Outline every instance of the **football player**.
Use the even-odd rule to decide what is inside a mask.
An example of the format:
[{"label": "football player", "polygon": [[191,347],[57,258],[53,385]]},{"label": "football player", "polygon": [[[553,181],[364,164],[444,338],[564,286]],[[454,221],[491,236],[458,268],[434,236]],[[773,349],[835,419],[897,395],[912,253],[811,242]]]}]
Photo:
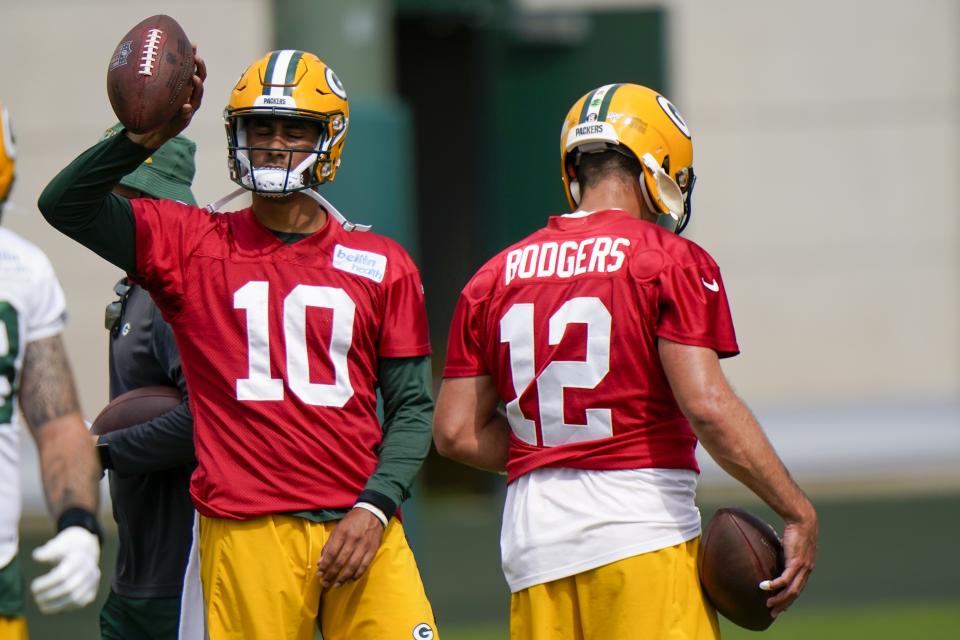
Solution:
[{"label": "football player", "polygon": [[[18,557],[18,528],[21,509],[19,451],[19,417],[21,412],[38,448],[43,487],[50,512],[57,522],[58,535],[31,554],[36,561],[55,565],[52,570],[30,583],[39,610],[49,614],[90,605],[96,595],[100,577],[99,562],[101,534],[96,516],[100,470],[89,434],[82,419],[73,380],[61,336],[66,320],[65,297],[49,261],[40,249],[8,230],[0,227],[0,640],[26,639],[27,629],[23,611],[23,580]],[[13,134],[6,109],[0,103],[0,216],[6,206],[15,175],[15,150]]]},{"label": "football player", "polygon": [[[177,640],[183,579],[191,544],[194,510],[189,494],[189,480],[194,467],[193,426],[179,354],[171,329],[146,291],[124,277],[113,287],[118,299],[107,305],[105,323],[110,336],[109,361],[110,399],[142,387],[163,386],[179,388],[183,397],[180,405],[144,423],[97,437],[97,447],[102,467],[108,472],[113,511],[118,533],[117,561],[110,592],[100,614],[101,637],[107,640],[138,638],[145,640]],[[164,198],[192,205],[197,204],[190,187],[195,173],[195,143],[183,136],[175,136],[114,187],[113,192],[127,198]],[[118,124],[107,131],[107,136],[117,135],[123,128]]]},{"label": "football player", "polygon": [[[491,258],[466,285],[456,306],[434,422],[435,442],[441,454],[480,468],[508,471],[508,484],[501,535],[502,565],[512,593],[511,632],[514,639],[667,638],[711,639],[718,637],[717,615],[701,594],[696,569],[701,520],[694,501],[698,470],[694,452],[698,439],[721,466],[765,500],[785,521],[786,571],[768,586],[778,592],[767,600],[774,616],[787,608],[803,587],[814,564],[818,522],[812,505],[786,471],[751,413],[729,388],[717,360],[739,353],[720,271],[706,251],[678,235],[688,223],[695,178],[690,130],[676,108],[659,93],[636,84],[611,84],[594,89],[574,104],[563,123],[560,144],[561,174],[572,213],[551,217],[545,227]],[[505,402],[505,416],[495,409]]]},{"label": "football player", "polygon": [[[420,275],[409,256],[397,243],[350,223],[315,189],[336,177],[349,125],[348,100],[336,74],[312,53],[282,49],[253,62],[234,87],[225,111],[231,179],[252,196],[252,206],[228,215],[165,200],[123,199],[109,194],[112,186],[186,126],[200,104],[206,67],[198,57],[192,98],[168,124],[141,135],[126,131],[87,150],[55,178],[40,197],[40,208],[52,224],[120,267],[151,295],[175,333],[190,395],[198,466],[191,479],[191,495],[199,514],[200,570],[209,638],[311,638],[318,623],[325,639],[438,638],[416,564],[396,514],[429,447],[431,410],[429,344]],[[385,422],[381,425],[376,411],[378,386],[383,398]]]}]

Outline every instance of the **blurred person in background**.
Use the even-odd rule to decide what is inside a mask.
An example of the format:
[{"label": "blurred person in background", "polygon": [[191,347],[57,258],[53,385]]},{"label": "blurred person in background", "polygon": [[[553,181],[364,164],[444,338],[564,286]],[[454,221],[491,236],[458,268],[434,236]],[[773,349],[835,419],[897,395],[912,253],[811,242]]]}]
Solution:
[{"label": "blurred person in background", "polygon": [[[85,607],[95,599],[100,577],[99,560],[102,535],[97,519],[100,470],[89,434],[81,416],[76,390],[61,336],[66,320],[65,296],[48,259],[40,249],[8,230],[0,227],[0,640],[20,640],[28,637],[23,610],[23,579],[18,556],[18,529],[21,510],[19,444],[19,416],[21,412],[38,448],[43,489],[50,513],[56,520],[58,534],[31,554],[35,561],[54,565],[50,571],[31,582],[31,590],[41,612],[54,613]],[[15,176],[15,142],[6,109],[0,103],[0,217],[7,203]]]},{"label": "blurred person in background", "polygon": [[[788,473],[746,405],[731,391],[718,360],[739,353],[719,268],[702,248],[679,236],[689,219],[694,178],[691,133],[676,108],[662,95],[636,84],[611,84],[593,90],[572,105],[561,130],[561,172],[572,213],[549,218],[547,226],[501,252],[478,271],[461,292],[450,331],[446,363],[435,414],[434,437],[440,454],[479,468],[508,472],[508,485],[501,532],[502,565],[511,591],[511,636],[524,639],[665,638],[714,639],[720,635],[715,611],[702,595],[696,570],[701,521],[694,499],[699,468],[694,454],[698,439],[724,469],[751,489],[784,519],[785,572],[762,587],[772,591],[767,603],[776,616],[796,600],[814,566],[818,524],[813,506]],[[496,410],[502,400],[506,416]]]},{"label": "blurred person in background", "polygon": [[[158,129],[136,135],[127,130],[85,151],[51,182],[40,197],[40,209],[51,224],[122,269],[149,292],[175,332],[189,389],[198,464],[190,485],[199,520],[200,570],[209,638],[282,638],[312,640],[317,626],[326,640],[434,639],[440,636],[401,522],[393,515],[406,497],[430,445],[431,385],[428,333],[421,278],[410,256],[395,242],[349,222],[316,189],[336,177],[349,124],[348,98],[336,74],[313,54],[292,49],[269,52],[246,69],[232,90],[225,113],[231,178],[240,188],[206,210],[168,200],[124,199],[109,193],[122,178],[186,127],[201,102],[205,67],[199,55],[190,103]],[[250,191],[252,206],[227,215],[216,211],[231,198]],[[377,389],[383,397],[384,423],[377,417]]]},{"label": "blurred person in background", "polygon": [[[99,615],[102,639],[176,640],[184,573],[191,544],[194,511],[189,492],[190,477],[195,465],[192,416],[188,406],[186,385],[173,332],[146,291],[124,276],[113,288],[119,299],[106,306],[105,326],[110,333],[109,358],[110,399],[142,387],[161,386],[179,388],[183,399],[179,406],[145,423],[99,436],[96,445],[102,468],[107,471],[118,536],[117,560],[110,593]],[[113,188],[113,193],[128,198],[163,198],[196,206],[191,187],[195,172],[195,144],[182,135],[169,140]],[[121,124],[109,129],[105,138],[122,133]]]}]

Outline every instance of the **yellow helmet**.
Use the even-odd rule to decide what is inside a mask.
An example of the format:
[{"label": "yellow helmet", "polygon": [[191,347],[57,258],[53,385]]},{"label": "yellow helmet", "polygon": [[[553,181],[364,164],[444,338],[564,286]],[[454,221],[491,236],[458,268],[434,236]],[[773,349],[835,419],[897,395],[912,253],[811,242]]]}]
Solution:
[{"label": "yellow helmet", "polygon": [[689,128],[677,109],[662,95],[642,85],[624,83],[604,85],[584,95],[571,108],[564,121],[561,134],[561,173],[568,201],[573,210],[579,205],[580,193],[576,170],[580,154],[614,150],[636,158],[641,163],[643,178],[640,183],[648,207],[658,214],[658,224],[680,234],[690,217],[692,191],[695,183],[693,168],[693,147]]},{"label": "yellow helmet", "polygon": [[[277,50],[269,53],[248,67],[233,89],[224,114],[228,143],[228,163],[231,179],[242,187],[262,194],[279,196],[309,188],[333,180],[339,165],[349,121],[348,101],[343,86],[333,70],[312,53],[294,50]],[[321,132],[314,153],[297,167],[288,167],[284,171],[255,169],[251,166],[245,119],[249,116],[262,116],[308,120],[319,124]]]},{"label": "yellow helmet", "polygon": [[9,198],[15,176],[16,155],[15,140],[6,108],[0,102],[0,206]]}]

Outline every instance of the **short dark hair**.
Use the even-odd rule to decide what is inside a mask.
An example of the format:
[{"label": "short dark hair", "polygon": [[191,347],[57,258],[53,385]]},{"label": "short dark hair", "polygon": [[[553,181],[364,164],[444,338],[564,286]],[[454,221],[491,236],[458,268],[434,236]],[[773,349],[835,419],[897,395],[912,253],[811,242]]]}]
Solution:
[{"label": "short dark hair", "polygon": [[594,153],[580,153],[579,162],[575,169],[579,183],[581,193],[585,192],[587,188],[595,185],[602,180],[611,177],[620,177],[624,180],[632,181],[638,179],[642,170],[640,163],[635,157],[626,155],[613,149]]}]

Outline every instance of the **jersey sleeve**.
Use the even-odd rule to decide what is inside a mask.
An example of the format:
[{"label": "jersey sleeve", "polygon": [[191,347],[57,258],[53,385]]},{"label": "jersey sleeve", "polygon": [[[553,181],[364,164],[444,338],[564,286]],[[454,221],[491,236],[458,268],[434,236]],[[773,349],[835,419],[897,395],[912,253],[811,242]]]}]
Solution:
[{"label": "jersey sleeve", "polygon": [[398,265],[394,277],[389,280],[386,287],[384,315],[379,338],[378,356],[390,358],[402,358],[428,355],[430,351],[429,333],[424,298],[424,291],[420,275],[412,260],[402,249],[397,246],[390,259]]},{"label": "jersey sleeve", "polygon": [[660,290],[659,315],[655,335],[679,343],[713,349],[722,358],[739,354],[730,310],[719,268],[708,256],[695,265],[668,265],[661,274],[659,281]]},{"label": "jersey sleeve", "polygon": [[462,292],[456,305],[449,332],[445,365],[442,377],[469,377],[490,374],[484,358],[483,341],[481,333],[482,325],[476,303]]},{"label": "jersey sleeve", "polygon": [[36,277],[30,292],[31,306],[27,315],[25,343],[56,335],[63,331],[66,321],[66,306],[64,293],[51,264],[47,258],[38,252]]},{"label": "jersey sleeve", "polygon": [[196,245],[199,232],[194,228],[196,217],[208,215],[197,208],[166,200],[144,199],[130,200],[132,204],[136,230],[136,274],[131,274],[134,281],[148,291],[161,309],[176,315],[184,292],[186,262]]}]

